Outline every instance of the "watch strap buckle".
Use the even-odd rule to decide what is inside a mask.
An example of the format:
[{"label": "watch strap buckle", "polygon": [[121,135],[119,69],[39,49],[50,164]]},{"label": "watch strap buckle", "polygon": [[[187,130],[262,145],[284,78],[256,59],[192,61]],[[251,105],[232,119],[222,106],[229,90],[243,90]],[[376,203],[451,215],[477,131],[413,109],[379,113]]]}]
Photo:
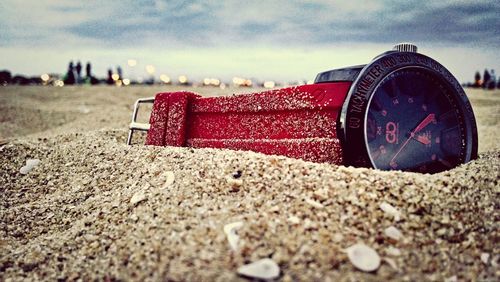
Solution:
[{"label": "watch strap buckle", "polygon": [[131,145],[133,135],[134,131],[146,131],[146,132],[150,130],[150,123],[140,123],[136,121],[139,109],[139,105],[143,103],[154,103],[155,99],[155,97],[149,97],[145,98],[141,98],[137,100],[134,104],[134,109],[133,111],[131,123],[129,125],[129,131],[127,141],[127,145]]}]

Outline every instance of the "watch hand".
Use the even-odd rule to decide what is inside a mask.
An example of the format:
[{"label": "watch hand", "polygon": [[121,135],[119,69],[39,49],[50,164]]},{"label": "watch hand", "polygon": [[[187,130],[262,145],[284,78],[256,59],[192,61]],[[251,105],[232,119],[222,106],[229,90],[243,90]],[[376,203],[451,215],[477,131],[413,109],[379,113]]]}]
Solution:
[{"label": "watch hand", "polygon": [[411,139],[411,137],[409,137],[403,144],[396,153],[390,161],[390,163],[393,163],[395,159],[399,154],[402,150],[408,143]]},{"label": "watch hand", "polygon": [[390,161],[390,163],[393,163],[396,158],[402,150],[408,143],[411,139],[411,138],[415,136],[415,132],[416,133],[420,131],[424,128],[431,122],[434,120],[435,115],[433,114],[429,114],[424,120],[417,125],[417,127],[410,132],[410,136],[407,139],[399,149]]},{"label": "watch hand", "polygon": [[412,131],[410,135],[413,136],[414,136],[414,134],[420,131],[424,128],[431,122],[435,119],[435,114],[430,114]]}]

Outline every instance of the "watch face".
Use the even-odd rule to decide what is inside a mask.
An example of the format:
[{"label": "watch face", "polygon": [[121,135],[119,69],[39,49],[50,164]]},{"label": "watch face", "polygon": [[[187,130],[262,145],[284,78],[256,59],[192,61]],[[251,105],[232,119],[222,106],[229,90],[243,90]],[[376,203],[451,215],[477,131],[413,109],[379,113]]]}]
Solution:
[{"label": "watch face", "polygon": [[459,83],[448,70],[436,61],[424,55],[411,52],[389,51],[377,57],[366,65],[352,84],[339,116],[339,127],[338,134],[342,143],[344,162],[348,165],[376,168],[386,170],[397,170],[433,173],[447,170],[477,158],[477,128],[472,108],[466,95]]},{"label": "watch face", "polygon": [[467,150],[467,130],[465,125],[464,116],[457,100],[455,90],[442,78],[421,67],[406,67],[394,71],[383,78],[376,86],[368,102],[365,118],[365,140],[368,155],[373,167],[385,170],[399,170],[425,172],[438,172],[449,169],[465,162]]}]

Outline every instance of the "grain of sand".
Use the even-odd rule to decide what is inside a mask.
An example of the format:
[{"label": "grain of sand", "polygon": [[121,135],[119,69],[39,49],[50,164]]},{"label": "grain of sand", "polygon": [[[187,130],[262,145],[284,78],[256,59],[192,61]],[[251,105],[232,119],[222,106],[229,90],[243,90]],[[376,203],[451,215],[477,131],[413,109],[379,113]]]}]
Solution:
[{"label": "grain of sand", "polygon": [[[498,281],[500,277],[498,240],[500,157],[499,133],[500,92],[467,90],[478,120],[480,159],[436,175],[382,171],[314,163],[277,156],[225,150],[164,147],[125,146],[125,140],[133,102],[138,98],[176,89],[172,87],[136,87],[122,88],[100,87],[0,87],[0,281],[32,280],[104,280],[245,281],[236,272],[239,266],[265,258],[271,258],[280,268],[279,281],[426,280],[479,280]],[[363,243],[376,251],[382,259],[382,265],[374,272],[366,273],[354,268],[345,250],[356,243]],[[243,222],[238,231],[238,249],[231,249],[223,227],[234,222]],[[28,159],[39,159],[40,163],[24,176],[20,171]],[[206,95],[227,94],[232,90],[192,89]],[[395,207],[399,218],[381,209],[381,205]]]}]

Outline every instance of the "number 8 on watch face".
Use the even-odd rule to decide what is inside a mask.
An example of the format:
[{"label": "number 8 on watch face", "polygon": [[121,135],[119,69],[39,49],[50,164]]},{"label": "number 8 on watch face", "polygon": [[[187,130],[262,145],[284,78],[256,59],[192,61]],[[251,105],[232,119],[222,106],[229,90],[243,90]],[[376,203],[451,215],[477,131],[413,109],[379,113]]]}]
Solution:
[{"label": "number 8 on watch face", "polygon": [[365,140],[369,157],[373,165],[377,168],[387,170],[401,170],[427,172],[438,172],[452,168],[463,162],[465,157],[466,131],[463,118],[452,89],[441,79],[430,73],[425,68],[413,67],[408,67],[394,71],[380,81],[369,101],[365,119]]}]

